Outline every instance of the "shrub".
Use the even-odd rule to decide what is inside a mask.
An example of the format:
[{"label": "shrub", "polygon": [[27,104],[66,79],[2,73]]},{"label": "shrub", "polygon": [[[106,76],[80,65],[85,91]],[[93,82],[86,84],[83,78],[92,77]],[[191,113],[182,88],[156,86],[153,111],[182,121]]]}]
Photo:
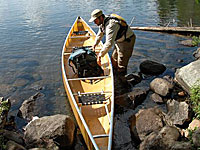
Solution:
[{"label": "shrub", "polygon": [[192,102],[193,110],[195,113],[195,117],[199,119],[200,119],[200,80],[198,80],[196,84],[191,88],[190,92],[190,96],[191,102]]},{"label": "shrub", "polygon": [[200,44],[200,35],[199,37],[195,36],[193,36],[192,39],[192,45],[197,46]]}]

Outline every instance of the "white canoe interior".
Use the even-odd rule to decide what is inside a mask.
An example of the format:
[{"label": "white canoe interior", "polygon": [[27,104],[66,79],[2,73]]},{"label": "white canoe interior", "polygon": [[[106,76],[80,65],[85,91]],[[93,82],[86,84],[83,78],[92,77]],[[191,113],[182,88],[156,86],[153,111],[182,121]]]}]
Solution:
[{"label": "white canoe interior", "polygon": [[[76,119],[88,149],[95,149],[110,150],[112,143],[113,122],[114,108],[114,87],[112,66],[110,60],[108,53],[102,58],[101,62],[101,66],[104,71],[104,75],[96,77],[78,78],[77,74],[73,72],[72,68],[69,66],[68,61],[69,57],[72,52],[74,47],[93,46],[96,35],[95,33],[89,26],[81,17],[77,17],[67,36],[63,47],[62,56],[62,70],[63,80],[66,92],[75,117]],[[98,54],[101,49],[103,45],[101,41],[94,51]]]}]

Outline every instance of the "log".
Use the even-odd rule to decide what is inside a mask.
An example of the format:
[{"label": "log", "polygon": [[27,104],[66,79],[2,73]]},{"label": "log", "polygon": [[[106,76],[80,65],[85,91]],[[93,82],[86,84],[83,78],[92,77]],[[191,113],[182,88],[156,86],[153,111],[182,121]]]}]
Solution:
[{"label": "log", "polygon": [[174,33],[189,34],[193,34],[200,35],[200,27],[131,27],[132,30],[139,30],[148,31],[161,32]]}]

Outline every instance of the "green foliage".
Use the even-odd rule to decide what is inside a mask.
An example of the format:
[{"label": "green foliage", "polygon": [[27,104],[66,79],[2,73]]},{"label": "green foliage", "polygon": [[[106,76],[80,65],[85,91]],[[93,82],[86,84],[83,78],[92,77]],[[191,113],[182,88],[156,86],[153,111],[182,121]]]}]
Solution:
[{"label": "green foliage", "polygon": [[193,106],[193,110],[195,113],[195,117],[199,119],[200,119],[200,81],[198,80],[196,84],[191,88],[190,93],[190,98]]},{"label": "green foliage", "polygon": [[3,111],[9,111],[10,107],[9,102],[7,99],[6,101],[2,101],[0,105],[0,113],[1,115]]},{"label": "green foliage", "polygon": [[192,39],[192,45],[197,46],[200,44],[200,35],[199,37],[195,36],[193,36]]},{"label": "green foliage", "polygon": [[200,4],[200,0],[195,0],[197,4]]}]

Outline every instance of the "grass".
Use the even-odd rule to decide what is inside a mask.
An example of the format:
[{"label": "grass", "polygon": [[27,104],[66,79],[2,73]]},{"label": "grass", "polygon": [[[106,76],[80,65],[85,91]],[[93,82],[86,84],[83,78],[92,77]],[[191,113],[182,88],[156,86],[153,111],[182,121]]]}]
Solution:
[{"label": "grass", "polygon": [[200,80],[198,80],[196,84],[191,88],[190,93],[190,98],[192,103],[193,109],[193,110],[195,113],[195,117],[198,119],[200,119]]}]

